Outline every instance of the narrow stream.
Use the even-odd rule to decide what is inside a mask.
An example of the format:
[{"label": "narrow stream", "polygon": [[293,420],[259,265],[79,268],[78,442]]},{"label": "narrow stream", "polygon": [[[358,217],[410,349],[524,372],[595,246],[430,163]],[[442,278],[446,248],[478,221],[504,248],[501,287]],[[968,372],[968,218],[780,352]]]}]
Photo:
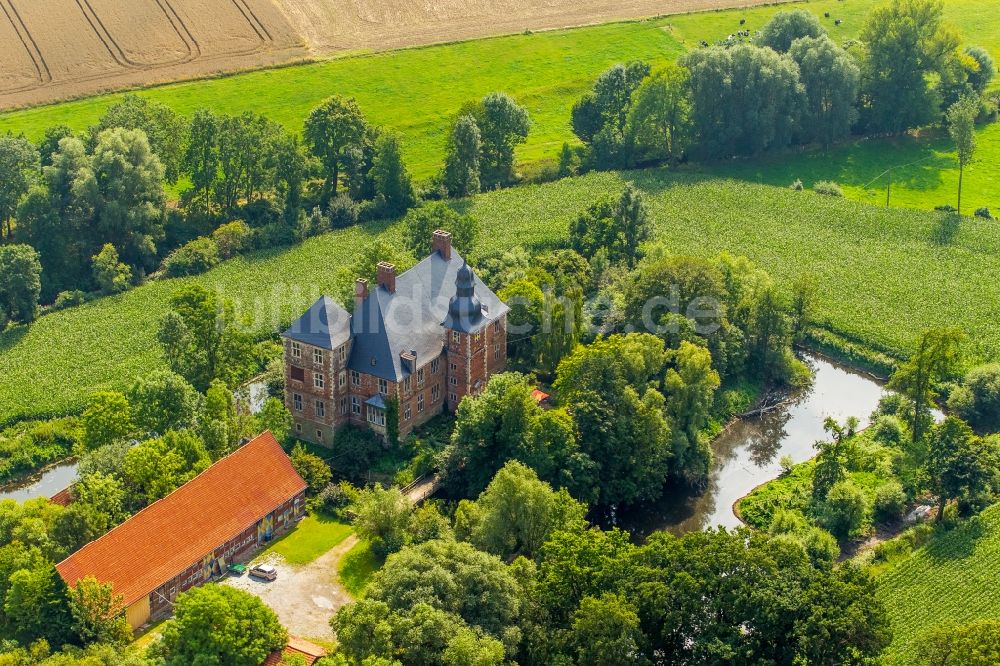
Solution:
[{"label": "narrow stream", "polygon": [[666,530],[676,535],[718,526],[731,528],[741,524],[732,509],[734,503],[760,484],[775,478],[780,474],[779,459],[788,454],[797,464],[815,456],[814,442],[826,438],[822,425],[828,416],[841,421],[855,415],[865,427],[884,392],[883,387],[871,378],[824,359],[808,354],[803,358],[814,370],[814,384],[784,406],[761,417],[749,418],[735,423],[713,442],[714,464],[707,490],[699,496],[672,492],[651,504],[625,508],[617,515],[617,524],[641,538],[653,532]]},{"label": "narrow stream", "polygon": [[15,485],[4,487],[0,492],[0,500],[11,499],[22,501],[39,497],[50,497],[66,488],[76,480],[77,474],[77,462],[69,462],[56,465],[42,473],[29,478]]}]

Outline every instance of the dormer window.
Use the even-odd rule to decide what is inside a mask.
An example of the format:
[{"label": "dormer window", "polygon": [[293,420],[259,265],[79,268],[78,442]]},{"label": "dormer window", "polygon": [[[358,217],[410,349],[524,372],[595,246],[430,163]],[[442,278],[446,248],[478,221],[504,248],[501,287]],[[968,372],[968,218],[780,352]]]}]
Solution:
[{"label": "dormer window", "polygon": [[461,343],[461,334],[458,332],[452,332],[452,343],[457,344]]}]

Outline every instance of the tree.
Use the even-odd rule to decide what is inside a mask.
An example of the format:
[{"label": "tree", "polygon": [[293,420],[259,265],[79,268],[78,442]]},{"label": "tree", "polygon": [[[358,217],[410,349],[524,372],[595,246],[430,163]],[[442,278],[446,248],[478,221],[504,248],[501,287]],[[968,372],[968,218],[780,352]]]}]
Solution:
[{"label": "tree", "polygon": [[825,35],[815,37],[807,37],[795,40],[788,54],[798,66],[800,79],[805,91],[805,103],[802,111],[801,126],[801,140],[806,143],[813,142],[819,143],[825,147],[848,136],[858,116],[856,105],[860,81],[860,69],[851,56]]},{"label": "tree", "polygon": [[121,292],[127,289],[131,280],[132,272],[130,267],[119,261],[118,253],[112,244],[106,243],[100,252],[92,258],[93,276],[103,294],[107,295]]},{"label": "tree", "polygon": [[972,161],[976,147],[975,121],[980,109],[980,102],[977,97],[969,96],[961,98],[949,108],[946,115],[949,134],[955,143],[959,166],[958,197],[957,214],[961,216],[962,189],[964,169]]},{"label": "tree", "polygon": [[161,321],[158,337],[166,359],[172,370],[182,376],[199,390],[204,390],[216,379],[221,379],[228,385],[237,385],[253,372],[252,341],[236,318],[231,301],[221,301],[216,294],[199,285],[188,285],[176,291],[170,299],[171,308]]},{"label": "tree", "polygon": [[332,471],[325,461],[317,455],[308,452],[301,444],[297,444],[291,451],[290,458],[292,464],[296,471],[308,485],[310,493],[315,495],[325,488],[332,481]]},{"label": "tree", "polygon": [[989,52],[984,48],[977,46],[967,46],[964,53],[975,61],[975,70],[969,74],[969,82],[974,92],[981,95],[987,91],[991,84],[996,71],[996,66]]},{"label": "tree", "polygon": [[632,96],[625,132],[629,142],[634,148],[633,160],[665,160],[676,164],[685,153],[690,133],[691,105],[688,69],[670,64],[646,77]]},{"label": "tree", "polygon": [[671,472],[671,434],[664,414],[665,398],[651,384],[662,377],[664,356],[662,340],[648,334],[630,334],[625,336],[615,335],[587,346],[580,346],[560,363],[554,385],[556,393],[572,414],[579,434],[579,448],[597,464],[598,503],[606,506],[653,499],[661,494],[665,480]]},{"label": "tree", "polygon": [[386,214],[393,217],[401,215],[415,204],[416,197],[410,177],[402,158],[401,143],[398,135],[390,132],[383,132],[376,142],[376,152],[372,163],[371,174],[376,194]]},{"label": "tree", "polygon": [[284,132],[280,132],[275,136],[271,138],[272,144],[268,152],[268,168],[273,174],[273,185],[276,192],[284,202],[286,219],[293,220],[301,206],[302,188],[309,171],[309,164],[297,137]]},{"label": "tree", "polygon": [[210,211],[219,169],[219,118],[208,109],[197,109],[193,116],[190,125],[188,146],[183,159],[183,170],[190,177],[195,195],[195,199],[202,203],[202,213],[207,216]]},{"label": "tree", "polygon": [[23,137],[16,137],[9,135],[0,136],[0,235],[6,242],[10,242],[13,236],[13,226],[12,221],[19,202],[27,193],[30,187],[39,175],[40,160],[38,151],[32,143]]},{"label": "tree", "polygon": [[917,348],[908,361],[898,367],[890,379],[889,388],[902,394],[909,400],[913,408],[909,421],[912,442],[920,442],[928,426],[930,409],[937,396],[937,384],[955,375],[961,356],[961,343],[964,337],[963,333],[956,328],[930,329],[923,334]]},{"label": "tree", "polygon": [[87,449],[92,450],[119,441],[127,439],[136,430],[132,418],[132,411],[127,399],[122,393],[111,391],[101,391],[91,395],[81,418],[83,429],[82,442]]},{"label": "tree", "polygon": [[64,124],[57,124],[46,127],[42,138],[38,143],[38,149],[40,157],[40,163],[42,167],[51,166],[53,155],[59,151],[59,145],[62,139],[69,137],[74,136],[73,129]]},{"label": "tree", "polygon": [[442,180],[449,196],[456,197],[472,196],[480,191],[480,157],[482,149],[481,133],[474,117],[467,114],[458,118],[451,132],[446,150],[445,166]]},{"label": "tree", "polygon": [[695,50],[684,56],[681,62],[690,72],[694,128],[698,149],[705,158],[716,158],[756,154],[789,146],[799,125],[805,98],[805,92],[800,80],[798,68],[791,59],[770,49],[746,44],[740,44],[730,48],[714,47]]},{"label": "tree", "polygon": [[793,342],[802,342],[809,327],[813,322],[816,301],[819,289],[816,278],[811,274],[803,274],[796,278],[792,286],[791,321],[791,334]]},{"label": "tree", "polygon": [[286,442],[291,432],[293,422],[291,414],[280,399],[272,397],[265,401],[262,410],[257,414],[258,432],[270,431],[279,442]]},{"label": "tree", "polygon": [[178,596],[174,609],[174,619],[163,627],[161,643],[157,647],[167,666],[195,664],[207,666],[238,666],[244,664],[260,664],[271,653],[284,648],[288,638],[286,630],[282,627],[276,614],[257,597],[247,592],[219,584],[190,589]]},{"label": "tree", "polygon": [[494,92],[483,98],[477,110],[476,119],[480,132],[482,151],[480,162],[480,182],[483,189],[491,189],[513,183],[516,176],[514,166],[514,148],[526,140],[531,124],[528,112],[524,107],[517,104],[509,95],[499,92]]},{"label": "tree", "polygon": [[68,601],[66,585],[51,562],[42,561],[29,568],[22,568],[11,573],[7,582],[5,598],[3,602],[3,613],[11,627],[13,638],[23,645],[28,645],[41,638],[50,644],[61,645],[74,642],[72,627],[72,618]]},{"label": "tree", "polygon": [[929,453],[927,466],[932,490],[938,497],[939,504],[938,521],[942,520],[947,502],[952,499],[970,499],[975,500],[995,489],[1000,479],[1000,461],[997,450],[978,438],[966,424],[959,419],[950,416],[931,430]]},{"label": "tree", "polygon": [[406,535],[413,509],[411,502],[396,487],[386,488],[379,483],[371,488],[359,490],[351,505],[351,511],[355,514],[354,527],[360,536],[371,543],[373,553],[380,558],[384,558],[390,554],[398,551],[406,544]]},{"label": "tree", "polygon": [[470,215],[459,213],[442,201],[425,204],[409,211],[404,219],[404,242],[415,257],[425,257],[432,252],[433,231],[442,230],[452,233],[452,246],[466,254],[474,249],[479,232],[478,222]]},{"label": "tree", "polygon": [[786,360],[790,341],[791,326],[780,294],[772,284],[760,289],[753,302],[750,315],[750,324],[747,331],[749,351],[753,369],[766,379],[785,379],[787,372]]},{"label": "tree", "polygon": [[320,160],[325,170],[327,189],[336,195],[340,174],[349,150],[359,146],[363,140],[367,125],[359,107],[354,99],[332,96],[311,112],[305,123],[304,138],[312,154]]},{"label": "tree", "polygon": [[917,642],[914,666],[992,666],[1000,661],[1000,623],[995,620],[980,620],[969,624],[957,627],[951,624],[933,627],[920,636]]},{"label": "tree", "polygon": [[960,386],[952,390],[948,400],[948,407],[966,421],[979,430],[985,432],[1000,431],[1000,364],[989,364],[974,368],[967,373]]},{"label": "tree", "polygon": [[631,159],[626,138],[626,131],[633,95],[650,72],[650,66],[645,62],[633,61],[628,63],[615,65],[600,75],[591,90],[574,105],[572,112],[573,131],[583,142],[591,147],[590,159],[597,168],[605,169],[626,166]]},{"label": "tree", "polygon": [[640,626],[640,619],[624,597],[613,594],[604,594],[598,598],[585,597],[572,618],[572,641],[580,664],[591,664],[595,666],[614,666],[626,660],[634,664],[652,663],[638,656],[644,638]]},{"label": "tree", "polygon": [[113,593],[111,585],[101,583],[91,575],[78,581],[74,587],[69,589],[69,606],[73,619],[73,629],[85,646],[96,643],[123,646],[129,643],[133,639],[132,631],[122,614],[124,597]]},{"label": "tree", "polygon": [[833,485],[827,494],[823,504],[821,521],[825,529],[842,541],[857,536],[869,517],[869,506],[866,494],[850,480],[844,479]]},{"label": "tree", "polygon": [[623,262],[631,266],[639,259],[639,246],[651,236],[652,228],[648,212],[641,193],[628,183],[616,201],[606,196],[595,202],[571,224],[569,229],[571,247],[584,257],[594,256],[602,247],[607,251],[609,260],[613,263]]},{"label": "tree", "polygon": [[200,439],[195,435],[187,431],[169,431],[161,437],[145,441],[131,448],[125,455],[123,471],[126,479],[145,503],[151,503],[163,497],[193,478],[210,466],[211,460]]},{"label": "tree", "polygon": [[233,451],[237,447],[245,425],[240,423],[237,415],[236,402],[233,392],[222,380],[214,379],[205,393],[204,407],[199,422],[202,439],[213,460],[218,460]]},{"label": "tree", "polygon": [[868,14],[860,34],[860,40],[865,47],[861,65],[861,97],[862,123],[869,131],[879,133],[896,133],[931,122],[938,115],[940,99],[929,83],[932,74],[939,73],[949,55],[954,53],[958,45],[958,35],[942,22],[943,4],[935,0],[893,0],[888,4],[875,8]]},{"label": "tree", "polygon": [[[96,538],[108,530],[124,521],[129,516],[126,509],[127,493],[122,482],[115,476],[97,471],[80,477],[79,481],[72,486],[71,492],[73,500],[72,507],[81,511],[86,519],[91,539]],[[122,469],[116,470],[119,475]]]},{"label": "tree", "polygon": [[128,401],[132,408],[134,423],[140,432],[155,435],[165,434],[168,430],[190,428],[196,424],[201,405],[201,398],[197,391],[182,377],[167,370],[155,370],[135,381],[127,393]]},{"label": "tree", "polygon": [[6,327],[8,321],[27,323],[34,321],[37,315],[39,297],[41,289],[41,266],[37,251],[29,245],[1,245],[0,250],[0,330]]},{"label": "tree", "polygon": [[710,470],[712,457],[711,450],[702,432],[708,421],[716,392],[721,384],[719,374],[712,367],[712,359],[709,350],[684,340],[673,354],[674,367],[667,370],[664,380],[664,388],[667,399],[667,409],[673,440],[673,458],[675,468],[689,484],[702,483],[707,477]]},{"label": "tree", "polygon": [[237,116],[223,116],[218,121],[216,133],[218,149],[219,177],[214,189],[217,203],[223,211],[231,211],[241,202],[249,204],[260,198],[265,188],[273,182],[273,175],[269,169],[274,162],[271,153],[276,141],[282,134],[282,129],[278,124],[262,115],[251,112],[245,112]]},{"label": "tree", "polygon": [[517,555],[534,558],[551,533],[558,529],[570,529],[574,526],[583,524],[586,506],[575,500],[564,490],[555,492],[549,484],[541,481],[534,471],[519,461],[509,461],[497,474],[475,502],[463,500],[456,513],[456,533],[480,549],[498,555],[506,560]]},{"label": "tree", "polygon": [[153,101],[128,92],[121,100],[108,107],[97,126],[91,130],[95,138],[103,131],[114,128],[142,131],[148,139],[150,147],[164,166],[164,172],[167,182],[176,183],[180,175],[183,160],[187,126],[183,119],[165,104]]},{"label": "tree", "polygon": [[768,47],[780,53],[785,53],[789,51],[795,41],[804,38],[817,38],[827,35],[816,15],[806,10],[798,9],[786,11],[778,11],[761,30],[755,39],[755,43],[761,46]]}]

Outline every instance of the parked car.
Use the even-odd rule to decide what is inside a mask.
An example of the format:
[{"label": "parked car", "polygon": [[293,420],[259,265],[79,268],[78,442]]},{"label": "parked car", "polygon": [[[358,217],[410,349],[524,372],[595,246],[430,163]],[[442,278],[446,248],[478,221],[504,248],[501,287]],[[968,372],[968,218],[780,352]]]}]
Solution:
[{"label": "parked car", "polygon": [[254,567],[250,570],[249,575],[253,577],[269,581],[274,581],[277,577],[277,571],[272,565],[262,564]]}]

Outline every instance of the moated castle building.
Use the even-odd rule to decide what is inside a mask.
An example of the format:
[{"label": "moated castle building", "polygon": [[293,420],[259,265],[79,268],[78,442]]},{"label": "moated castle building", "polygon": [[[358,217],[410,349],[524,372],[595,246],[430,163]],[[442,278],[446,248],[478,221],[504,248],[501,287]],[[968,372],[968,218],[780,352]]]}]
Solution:
[{"label": "moated castle building", "polygon": [[285,366],[285,402],[292,415],[296,437],[325,446],[334,446],[337,430],[347,424],[368,427],[384,436],[392,402],[397,402],[400,438],[445,409],[453,413],[464,396],[478,394],[491,376],[506,369],[507,306],[482,282],[452,246],[450,233],[434,231],[432,253],[412,268],[396,276],[394,265],[385,262],[378,264],[376,285],[371,289],[363,278],[356,281],[353,315],[324,295],[283,334]]}]

